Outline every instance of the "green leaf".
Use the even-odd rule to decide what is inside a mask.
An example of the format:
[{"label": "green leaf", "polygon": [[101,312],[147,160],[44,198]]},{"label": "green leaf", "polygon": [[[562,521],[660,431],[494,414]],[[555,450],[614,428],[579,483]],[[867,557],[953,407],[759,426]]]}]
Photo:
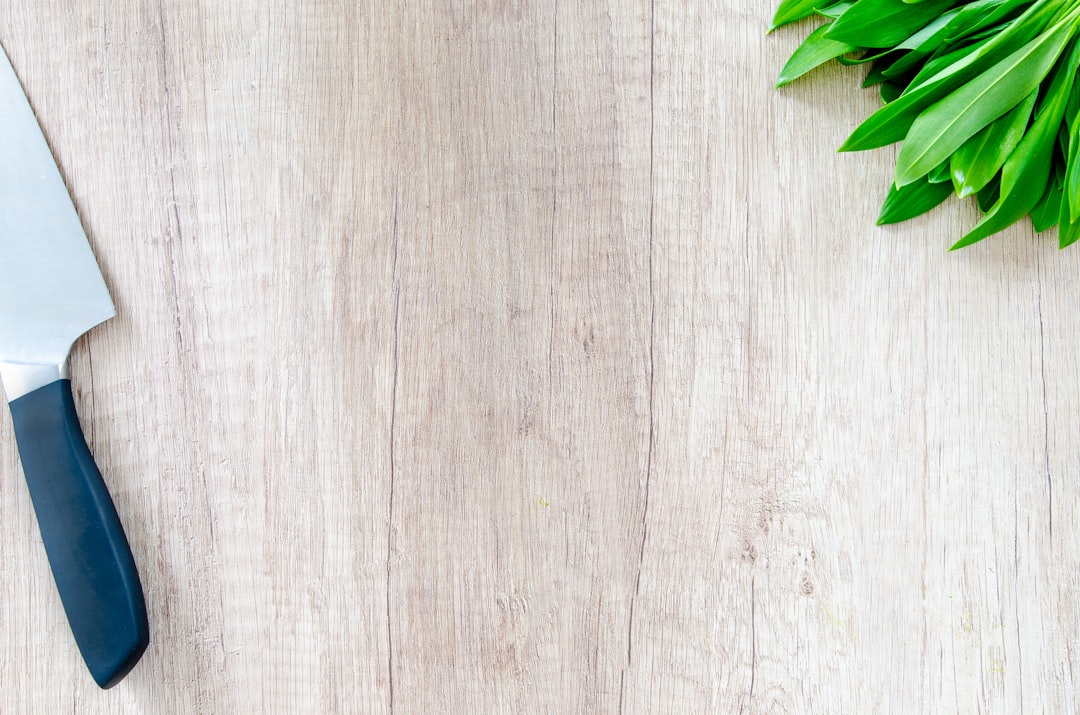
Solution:
[{"label": "green leaf", "polygon": [[821,7],[816,10],[816,14],[823,16],[832,20],[836,19],[850,8],[855,2],[838,2],[827,7]]},{"label": "green leaf", "polygon": [[993,179],[976,194],[977,204],[979,210],[985,213],[998,201],[1000,196],[1001,176],[1000,171]]},{"label": "green leaf", "polygon": [[878,220],[877,225],[893,224],[904,221],[927,212],[945,201],[952,192],[949,182],[933,183],[927,180],[921,180],[900,188],[894,185],[890,190],[883,204]]},{"label": "green leaf", "polygon": [[[1080,42],[1073,42],[1065,61],[1058,63],[1033,124],[1004,165],[1001,176],[1000,198],[970,232],[953,246],[953,250],[970,245],[1015,223],[1037,205],[1047,187],[1058,131],[1064,116],[1080,59]],[[1059,221],[1059,230],[1068,223]]]},{"label": "green leaf", "polygon": [[860,151],[884,146],[904,139],[917,117],[927,108],[1027,43],[1045,27],[1048,17],[1047,4],[1053,0],[1038,0],[1008,29],[994,36],[949,52],[928,62],[907,87],[899,98],[876,112],[859,125],[842,145],[839,151]]},{"label": "green leaf", "polygon": [[[950,164],[948,160],[929,172],[927,179],[932,183],[940,183],[949,182],[951,178]],[[953,190],[950,184],[950,192]]]},{"label": "green leaf", "polygon": [[902,49],[926,51],[930,51],[941,44],[945,36],[945,31],[959,13],[960,9],[953,9],[942,13],[931,20],[910,36],[896,46],[897,49]]},{"label": "green leaf", "polygon": [[834,0],[782,0],[777,9],[769,29],[771,31],[785,25],[811,16],[820,10],[834,4]]},{"label": "green leaf", "polygon": [[1036,101],[1037,91],[1033,91],[1013,109],[978,132],[957,149],[951,158],[950,165],[953,183],[957,194],[962,197],[976,193],[999,171],[1009,155],[1023,137]]},{"label": "green leaf", "polygon": [[983,71],[1026,44],[1046,27],[1061,0],[1036,0],[1023,14],[1000,32],[984,40],[950,51],[928,62],[907,87],[901,97],[874,113],[857,127],[840,148],[840,151],[860,151],[884,146],[904,139],[915,120],[922,111]]},{"label": "green leaf", "polygon": [[[913,91],[946,78],[955,72],[961,72],[968,76],[973,76],[978,73],[980,67],[990,66],[986,61],[980,61],[979,54],[991,46],[991,41],[995,38],[986,38],[969,43],[957,48],[942,49],[927,61],[912,79],[909,89]],[[973,62],[978,63],[974,68],[970,67]]]},{"label": "green leaf", "polygon": [[[941,74],[954,72],[953,64],[961,64],[966,78],[971,78],[1031,41],[1052,24],[1063,0],[1024,0],[1020,5],[1027,5],[1026,9],[1017,17],[996,27],[987,27],[985,33],[977,36],[964,36],[962,45],[949,42],[950,48],[933,57],[913,81],[911,86],[912,90],[924,83],[936,81]],[[974,45],[979,45],[974,57],[967,59]],[[964,49],[970,51],[961,54]]]},{"label": "green leaf", "polygon": [[1070,221],[1065,208],[1065,203],[1062,202],[1058,223],[1059,248],[1064,249],[1080,240],[1080,221]]},{"label": "green leaf", "polygon": [[958,13],[958,10],[951,10],[944,13],[898,45],[895,49],[909,50],[890,67],[885,73],[889,78],[896,78],[910,73],[929,57],[936,50],[941,47],[948,30],[948,26]]},{"label": "green leaf", "polygon": [[[1061,168],[1059,163],[1058,167],[1061,172],[1055,179],[1057,184],[1061,189],[1061,198],[1056,219],[1058,226],[1059,248],[1065,248],[1080,240],[1080,222],[1071,216],[1070,206],[1080,202],[1080,196],[1074,195],[1070,196],[1063,186],[1065,179],[1065,172]],[[1078,84],[1074,82],[1074,87]]]},{"label": "green leaf", "polygon": [[875,85],[880,84],[886,80],[884,73],[884,69],[888,66],[887,60],[879,60],[874,62],[861,85],[864,89]]},{"label": "green leaf", "polygon": [[950,23],[946,40],[946,44],[953,44],[961,40],[968,39],[977,34],[989,29],[1000,32],[1002,28],[994,28],[997,24],[1007,20],[1021,9],[1031,4],[1031,0],[976,0],[961,7],[958,14]]},{"label": "green leaf", "polygon": [[900,85],[892,82],[886,82],[881,85],[880,94],[882,101],[887,104],[894,101],[901,96],[903,89]]},{"label": "green leaf", "polygon": [[868,63],[871,63],[883,60],[891,62],[899,53],[891,49],[881,51],[867,51],[858,57],[852,58],[844,57],[838,58],[838,62],[846,66],[855,66]]},{"label": "green leaf", "polygon": [[882,207],[879,223],[894,223],[920,214],[943,202],[954,189],[963,196],[974,193],[983,216],[953,249],[973,244],[1031,213],[1032,225],[1040,232],[1057,225],[1062,247],[1080,240],[1080,78],[1076,77],[1080,58],[1080,0],[780,0],[773,27],[817,14],[833,20],[811,32],[780,71],[776,85],[782,86],[833,59],[845,65],[872,63],[862,86],[879,85],[884,106],[860,124],[840,148],[844,151],[867,149],[901,141],[894,182]]},{"label": "green leaf", "polygon": [[1080,84],[1074,83],[1074,84],[1066,110],[1066,125],[1071,130],[1077,117],[1080,112]]},{"label": "green leaf", "polygon": [[1080,122],[1074,121],[1069,131],[1069,137],[1064,184],[1064,191],[1067,198],[1063,203],[1068,212],[1070,223],[1076,223],[1080,218]]},{"label": "green leaf", "polygon": [[976,132],[1007,112],[1036,90],[1068,43],[1073,33],[1074,20],[1070,17],[1062,21],[936,104],[916,119],[907,135],[897,159],[896,184],[902,186],[918,178],[946,159]]},{"label": "green leaf", "polygon": [[829,26],[825,24],[813,31],[795,51],[791,56],[781,71],[776,83],[777,88],[783,86],[824,63],[841,55],[856,51],[858,48],[845,43],[829,39],[825,36]]},{"label": "green leaf", "polygon": [[846,12],[832,25],[829,35],[833,39],[868,48],[881,48],[892,47],[902,42],[954,5],[957,0],[926,0],[917,4],[906,3],[901,0],[858,0],[853,7]]},{"label": "green leaf", "polygon": [[1035,230],[1040,233],[1058,224],[1062,197],[1062,184],[1056,180],[1050,180],[1043,196],[1031,211],[1032,222]]},{"label": "green leaf", "polygon": [[906,53],[891,64],[889,68],[884,73],[886,77],[898,80],[907,76],[908,80],[903,83],[908,84],[920,68],[933,53],[933,49],[923,50],[915,49]]},{"label": "green leaf", "polygon": [[975,55],[983,45],[975,45],[954,53],[951,71],[944,71],[932,82],[928,82],[913,91],[910,86],[900,95],[864,120],[839,148],[841,152],[873,149],[900,141],[905,137],[912,124],[922,111],[966,80],[964,59]]}]

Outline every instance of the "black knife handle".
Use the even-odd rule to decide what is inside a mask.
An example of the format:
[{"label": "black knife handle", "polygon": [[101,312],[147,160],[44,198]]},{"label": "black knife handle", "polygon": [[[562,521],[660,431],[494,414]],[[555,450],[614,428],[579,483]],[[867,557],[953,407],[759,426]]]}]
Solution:
[{"label": "black knife handle", "polygon": [[75,409],[69,379],[59,379],[9,403],[22,464],[52,572],[77,645],[96,683],[104,689],[115,685],[131,670],[148,646],[149,630],[142,588],[130,548],[113,503],[84,438]]}]

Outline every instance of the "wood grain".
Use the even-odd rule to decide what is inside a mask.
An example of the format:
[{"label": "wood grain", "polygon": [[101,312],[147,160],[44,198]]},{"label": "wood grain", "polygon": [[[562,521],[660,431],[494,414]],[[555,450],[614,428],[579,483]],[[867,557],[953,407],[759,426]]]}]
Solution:
[{"label": "wood grain", "polygon": [[1080,259],[1024,225],[958,254],[944,250],[975,219],[971,205],[952,202],[920,220],[882,230],[873,225],[896,149],[837,156],[835,148],[877,101],[854,70],[828,67],[779,92],[771,82],[805,29],[765,34],[771,8],[746,0],[593,2],[250,2],[11,2],[0,9],[0,38],[25,86],[74,196],[120,313],[77,344],[72,366],[83,422],[130,537],[151,608],[152,647],[120,687],[100,693],[82,667],[53,587],[22,478],[7,412],[0,417],[1,712],[398,713],[1068,713],[1080,711],[1080,557],[1078,440],[1080,334],[1072,291]]}]

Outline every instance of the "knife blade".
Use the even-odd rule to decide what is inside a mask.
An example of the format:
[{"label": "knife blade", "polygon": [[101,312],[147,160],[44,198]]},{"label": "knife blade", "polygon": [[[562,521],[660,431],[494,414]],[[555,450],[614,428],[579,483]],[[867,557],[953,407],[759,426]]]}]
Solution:
[{"label": "knife blade", "polygon": [[112,500],[84,438],[75,408],[67,365],[70,348],[87,331],[115,315],[113,303],[59,169],[5,51],[0,46],[0,379],[8,400],[21,461],[53,577],[77,646],[94,680],[104,689],[115,685],[132,669],[148,646],[149,630],[143,591],[130,547]]}]

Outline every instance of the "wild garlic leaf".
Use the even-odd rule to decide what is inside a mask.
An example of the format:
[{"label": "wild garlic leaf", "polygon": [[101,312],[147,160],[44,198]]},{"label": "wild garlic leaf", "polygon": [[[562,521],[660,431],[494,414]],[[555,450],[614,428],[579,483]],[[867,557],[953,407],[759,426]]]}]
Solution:
[{"label": "wild garlic leaf", "polygon": [[968,138],[1014,107],[1038,87],[1068,43],[1073,33],[1072,21],[1065,20],[961,87],[919,116],[912,125],[897,158],[896,185],[902,186],[924,175],[959,148]]},{"label": "wild garlic leaf", "polygon": [[946,200],[953,191],[948,181],[936,183],[923,179],[900,188],[893,185],[886,197],[877,220],[877,225],[893,224],[908,220],[931,210]]},{"label": "wild garlic leaf", "polygon": [[962,43],[974,42],[995,36],[1008,29],[1012,23],[1004,23],[1000,26],[986,28],[977,32],[974,32],[966,36],[960,41],[954,43],[950,43],[950,46],[957,46]]},{"label": "wild garlic leaf", "polygon": [[1022,47],[1036,37],[1050,25],[1062,0],[1036,0],[1013,21],[992,31],[983,39],[967,38],[964,46],[929,61],[913,80],[909,88],[910,92],[924,84],[934,83],[944,75],[962,74],[965,82]]},{"label": "wild garlic leaf", "polygon": [[894,101],[901,96],[903,89],[902,85],[889,81],[882,83],[880,90],[880,96],[884,104],[887,104]]},{"label": "wild garlic leaf", "polygon": [[904,50],[909,50],[886,71],[887,76],[894,78],[908,74],[942,45],[947,32],[948,24],[958,15],[958,10],[951,10],[944,13],[898,45],[895,49]]},{"label": "wild garlic leaf", "polygon": [[769,31],[774,30],[784,25],[812,16],[818,11],[834,4],[834,0],[782,0],[775,13]]},{"label": "wild garlic leaf", "polygon": [[1080,210],[1080,121],[1077,121],[1077,115],[1080,108],[1080,82],[1074,82],[1065,111],[1065,119],[1058,132],[1058,143],[1062,162],[1057,164],[1063,189],[1062,211],[1067,213],[1071,223],[1076,223],[1076,215]]},{"label": "wild garlic leaf", "polygon": [[945,32],[952,21],[960,13],[959,9],[953,9],[942,13],[928,22],[915,32],[896,46],[897,49],[919,50],[926,50],[940,45],[945,36]]},{"label": "wild garlic leaf", "polygon": [[957,196],[963,197],[976,193],[999,171],[1010,154],[1023,137],[1036,101],[1037,91],[1033,91],[1014,108],[979,131],[956,150],[950,160],[952,179]]},{"label": "wild garlic leaf", "polygon": [[837,3],[824,7],[818,8],[815,12],[819,15],[827,18],[831,20],[835,20],[854,4],[854,2],[837,2]]},{"label": "wild garlic leaf", "polygon": [[1073,127],[1077,117],[1080,113],[1080,83],[1074,83],[1074,84],[1066,110],[1066,126],[1070,129]]},{"label": "wild garlic leaf", "polygon": [[[1058,184],[1062,186],[1060,202],[1058,208],[1057,222],[1058,226],[1059,248],[1065,248],[1077,242],[1080,237],[1080,221],[1072,218],[1070,207],[1075,204],[1080,203],[1080,196],[1074,194],[1070,195],[1064,185],[1065,177],[1069,167],[1062,169],[1059,163],[1058,167],[1060,174],[1055,177]],[[1078,83],[1074,83],[1074,88]]]},{"label": "wild garlic leaf", "polygon": [[1032,224],[1035,230],[1040,233],[1058,224],[1063,192],[1061,181],[1055,178],[1050,180],[1043,196],[1031,211]]},{"label": "wild garlic leaf", "polygon": [[984,51],[992,38],[987,38],[958,47],[942,48],[931,57],[927,61],[913,77],[908,87],[908,91],[914,91],[925,85],[931,84],[931,77],[936,81],[956,72],[967,70],[973,76],[978,70],[968,70],[971,61],[979,62],[979,53]]},{"label": "wild garlic leaf", "polygon": [[1049,19],[1048,5],[1054,0],[1037,0],[1016,22],[1000,34],[950,52],[929,62],[915,77],[897,100],[889,103],[862,122],[841,146],[839,151],[859,151],[881,147],[904,139],[916,119],[925,109],[1005,58],[1036,37]]},{"label": "wild garlic leaf", "polygon": [[776,87],[783,86],[830,60],[845,54],[857,51],[857,47],[830,39],[826,35],[829,25],[825,24],[813,31],[795,51],[782,69],[776,83]]},{"label": "wild garlic leaf", "polygon": [[1032,0],[980,0],[963,5],[949,25],[945,42],[950,45],[962,40],[969,39],[976,34],[991,29],[999,31],[1003,28],[994,28],[999,23],[1006,22],[1016,15],[1020,9],[1030,4]]},{"label": "wild garlic leaf", "polygon": [[[1080,42],[1073,42],[1066,59],[1058,65],[1031,127],[1003,166],[1001,177],[1000,197],[973,229],[953,246],[953,250],[970,245],[1015,223],[1037,205],[1047,187],[1058,131],[1064,116],[1080,59]],[[1068,222],[1059,221],[1059,229]]]},{"label": "wild garlic leaf", "polygon": [[1047,187],[1046,174],[1048,173],[1036,157],[1021,157],[1016,170],[1023,180],[1016,188],[1015,192],[1007,193],[1002,185],[1000,196],[974,228],[952,246],[950,250],[955,250],[972,245],[1007,228],[1021,219],[1036,205]]},{"label": "wild garlic leaf", "polygon": [[1030,214],[1033,226],[1040,232],[1057,225],[1061,247],[1080,241],[1080,77],[1080,0],[778,0],[777,23],[816,14],[834,21],[812,31],[783,67],[777,85],[785,84],[832,59],[844,65],[871,64],[862,86],[878,86],[884,106],[860,123],[840,148],[842,152],[869,149],[901,141],[893,183],[879,217],[879,223],[892,223],[912,218],[943,202],[953,190],[961,196],[974,194],[983,217],[953,248],[970,245]]},{"label": "wild garlic leaf", "polygon": [[976,194],[976,199],[979,210],[985,214],[996,204],[1000,197],[1001,176],[1000,171],[993,179]]},{"label": "wild garlic leaf", "polygon": [[[931,183],[943,183],[952,181],[951,180],[950,162],[947,160],[934,169],[930,171],[927,177]],[[950,192],[952,191],[952,187],[950,186]]]},{"label": "wild garlic leaf", "polygon": [[907,85],[910,81],[925,64],[928,57],[932,56],[934,51],[939,48],[935,48],[911,50],[895,61],[886,72],[886,76],[893,79],[900,79],[908,76]]},{"label": "wild garlic leaf", "polygon": [[894,58],[900,55],[900,51],[890,49],[881,51],[865,52],[860,56],[856,57],[843,57],[837,58],[839,63],[846,66],[854,66],[884,60],[892,62]]},{"label": "wild garlic leaf", "polygon": [[881,48],[892,47],[906,39],[954,5],[957,0],[925,0],[917,4],[906,3],[901,0],[858,0],[853,7],[843,14],[831,27],[829,35],[832,39],[868,48]]},{"label": "wild garlic leaf", "polygon": [[[1070,222],[1075,223],[1080,221],[1080,122],[1073,121],[1068,131],[1068,147],[1064,185],[1066,199],[1065,204],[1068,211]],[[1072,96],[1077,96],[1075,87]]]},{"label": "wild garlic leaf", "polygon": [[913,123],[920,113],[966,80],[964,59],[977,53],[981,44],[954,52],[956,61],[952,71],[940,71],[933,82],[928,81],[914,91],[908,86],[901,95],[863,121],[839,148],[841,152],[866,150],[881,147],[903,140]]},{"label": "wild garlic leaf", "polygon": [[886,80],[883,70],[887,69],[889,62],[882,60],[874,62],[861,85],[864,89],[875,85],[880,84]]},{"label": "wild garlic leaf", "polygon": [[1064,201],[1062,201],[1058,221],[1058,226],[1059,248],[1064,249],[1080,240],[1080,221],[1071,221],[1068,216],[1068,212]]}]

